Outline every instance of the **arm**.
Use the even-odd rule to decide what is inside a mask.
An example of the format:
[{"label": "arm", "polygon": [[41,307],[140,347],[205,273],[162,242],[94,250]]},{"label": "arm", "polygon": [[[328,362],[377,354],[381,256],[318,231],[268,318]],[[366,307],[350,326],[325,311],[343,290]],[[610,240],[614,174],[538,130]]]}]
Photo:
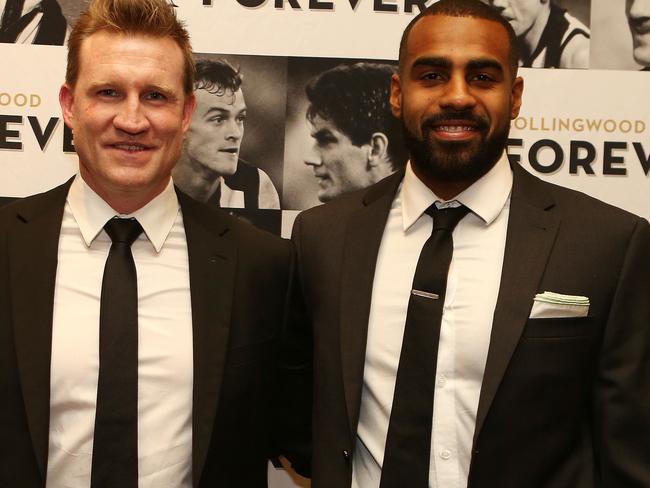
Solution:
[{"label": "arm", "polygon": [[279,196],[269,176],[263,171],[258,169],[258,173],[260,178],[259,189],[259,200],[258,205],[260,209],[280,209]]},{"label": "arm", "polygon": [[278,398],[280,399],[278,407],[278,425],[276,440],[278,452],[282,454],[290,461],[293,468],[299,475],[310,477],[311,449],[312,372],[312,334],[303,299],[300,276],[298,227],[300,216],[294,226],[292,241],[294,248],[291,270],[291,282],[288,295],[285,325],[283,329],[279,356],[280,372]]},{"label": "arm", "polygon": [[650,227],[647,221],[639,218],[629,241],[604,333],[596,380],[594,414],[595,450],[600,466],[600,487],[650,487]]}]

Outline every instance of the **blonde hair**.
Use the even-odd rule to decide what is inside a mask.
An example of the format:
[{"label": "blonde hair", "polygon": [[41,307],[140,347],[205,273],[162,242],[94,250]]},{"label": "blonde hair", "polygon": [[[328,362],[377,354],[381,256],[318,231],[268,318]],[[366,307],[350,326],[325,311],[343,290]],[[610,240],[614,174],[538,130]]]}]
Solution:
[{"label": "blonde hair", "polygon": [[184,60],[184,74],[183,85],[185,92],[189,94],[193,91],[195,72],[195,65],[189,35],[182,22],[177,19],[174,9],[166,0],[92,0],[87,7],[80,15],[72,30],[68,42],[68,52],[65,82],[72,87],[78,79],[80,50],[83,41],[93,34],[103,30],[117,33],[142,34],[157,37],[169,37],[180,47]]}]

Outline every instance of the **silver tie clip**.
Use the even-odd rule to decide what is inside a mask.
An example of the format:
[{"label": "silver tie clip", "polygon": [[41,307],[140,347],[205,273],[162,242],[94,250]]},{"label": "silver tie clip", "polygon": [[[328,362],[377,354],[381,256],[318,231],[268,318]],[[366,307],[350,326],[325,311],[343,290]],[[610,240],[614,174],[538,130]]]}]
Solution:
[{"label": "silver tie clip", "polygon": [[410,294],[422,297],[436,300],[439,299],[439,295],[437,294],[423,291],[414,289],[412,289]]}]

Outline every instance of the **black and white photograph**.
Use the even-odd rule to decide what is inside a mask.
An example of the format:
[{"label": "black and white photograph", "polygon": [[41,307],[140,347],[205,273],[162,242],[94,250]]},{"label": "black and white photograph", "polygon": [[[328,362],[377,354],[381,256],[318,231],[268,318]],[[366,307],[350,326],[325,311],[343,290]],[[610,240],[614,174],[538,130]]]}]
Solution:
[{"label": "black and white photograph", "polygon": [[0,42],[7,43],[45,45],[64,45],[70,33],[70,28],[87,2],[83,0],[5,0],[0,3],[1,12],[0,29]]},{"label": "black and white photograph", "polygon": [[646,70],[650,70],[650,1],[646,0],[628,0],[626,3],[626,15],[632,38],[633,50],[633,56],[636,62]]},{"label": "black and white photograph", "polygon": [[518,37],[520,56],[520,66],[534,68],[558,68],[585,69],[590,67],[590,0],[482,0],[498,10],[510,23]]},{"label": "black and white photograph", "polygon": [[236,208],[249,210],[268,209],[280,210],[279,194],[282,190],[284,117],[285,108],[286,58],[253,56],[224,56],[213,54],[196,54],[197,75],[195,82],[196,107],[180,158],[172,174],[176,185],[195,199],[224,208]]},{"label": "black and white photograph", "polygon": [[634,71],[644,69],[650,69],[650,0],[592,0],[593,37],[591,51],[591,67],[598,69],[613,69]]},{"label": "black and white photograph", "polygon": [[392,114],[389,103],[391,75],[396,71],[396,63],[388,61],[366,61],[346,59],[304,58],[289,58],[288,65],[287,110],[285,153],[285,179],[283,198],[283,209],[303,209],[327,202],[344,193],[369,186],[404,166],[407,158],[402,139],[401,124]]}]

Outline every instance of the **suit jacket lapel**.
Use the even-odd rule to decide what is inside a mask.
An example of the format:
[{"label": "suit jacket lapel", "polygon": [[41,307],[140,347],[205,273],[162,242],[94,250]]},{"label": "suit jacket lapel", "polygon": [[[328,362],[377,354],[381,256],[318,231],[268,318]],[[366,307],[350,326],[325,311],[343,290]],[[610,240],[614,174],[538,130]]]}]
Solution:
[{"label": "suit jacket lapel", "polygon": [[235,230],[230,229],[226,219],[177,190],[182,212],[188,247],[193,331],[193,413],[192,418],[193,486],[198,486],[212,436],[214,421],[218,406],[220,389],[223,378],[232,311],[237,253]]},{"label": "suit jacket lapel", "polygon": [[553,212],[554,202],[537,179],[515,164],[513,186],[501,282],[494,317],[485,371],[480,395],[474,439],[476,443],[497,390],[520,338],[531,309],[534,296],[537,292],[559,225],[559,217]]},{"label": "suit jacket lapel", "polygon": [[38,465],[44,480],[46,473],[49,431],[49,396],[53,309],[55,284],[58,256],[58,244],[65,201],[72,178],[65,184],[60,186],[38,198],[25,202],[16,216],[16,220],[8,235],[9,254],[8,258],[12,301],[12,312],[18,371],[24,399],[27,419]]},{"label": "suit jacket lapel", "polygon": [[385,179],[368,190],[364,197],[363,206],[353,213],[348,222],[345,236],[342,269],[340,308],[340,327],[342,371],[346,404],[351,435],[355,434],[359,415],[368,324],[374,275],[378,252],[388,214],[395,194],[404,173],[401,171]]}]

